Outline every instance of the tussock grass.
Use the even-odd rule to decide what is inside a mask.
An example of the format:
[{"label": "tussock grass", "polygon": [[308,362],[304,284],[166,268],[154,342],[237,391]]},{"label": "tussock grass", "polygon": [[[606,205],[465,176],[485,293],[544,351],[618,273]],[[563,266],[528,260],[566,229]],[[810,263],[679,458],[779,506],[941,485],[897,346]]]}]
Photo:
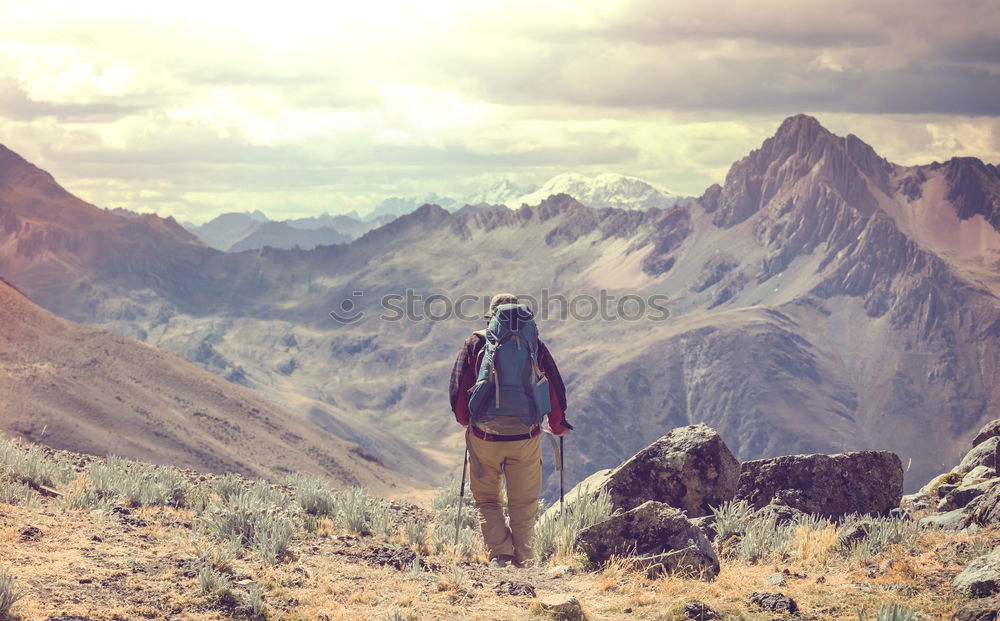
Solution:
[{"label": "tussock grass", "polygon": [[919,611],[901,604],[895,603],[889,603],[881,605],[874,617],[869,616],[864,608],[858,611],[858,616],[859,621],[915,621],[920,618]]},{"label": "tussock grass", "polygon": [[612,516],[614,512],[610,497],[605,489],[595,494],[578,490],[575,496],[566,504],[563,514],[550,510],[542,514],[536,525],[532,546],[537,558],[544,560],[548,558],[569,559],[575,555],[574,547],[576,538],[580,531],[588,527],[606,520]]},{"label": "tussock grass", "polygon": [[[485,553],[476,509],[472,504],[472,498],[467,482],[461,516],[458,512],[459,503],[460,481],[454,477],[449,483],[442,487],[431,501],[431,506],[435,516],[432,526],[431,539],[435,550],[439,553],[449,553],[459,558],[467,559],[482,557]],[[456,547],[456,525],[458,530],[458,542]]]},{"label": "tussock grass", "polygon": [[0,621],[6,621],[12,618],[12,610],[16,602],[22,598],[23,594],[18,588],[8,568],[2,568],[0,571]]},{"label": "tussock grass", "polygon": [[0,482],[0,504],[21,505],[36,506],[39,498],[32,488],[26,484],[18,481],[16,482]]},{"label": "tussock grass", "polygon": [[34,445],[24,445],[5,439],[0,439],[0,479],[4,478],[25,483],[34,488],[56,486],[67,482],[75,476],[75,469],[67,460],[48,457],[42,449]]},{"label": "tussock grass", "polygon": [[285,483],[293,488],[297,504],[307,515],[316,516],[327,516],[331,517],[336,515],[337,505],[335,492],[328,483],[316,477],[297,473],[286,476]]},{"label": "tussock grass", "polygon": [[200,526],[218,541],[250,549],[269,562],[276,562],[282,559],[288,551],[295,529],[294,517],[286,510],[290,500],[287,496],[263,481],[258,481],[245,490],[238,491],[227,500],[218,500],[211,503],[199,517]]},{"label": "tussock grass", "polygon": [[88,467],[89,485],[101,498],[119,498],[127,505],[132,507],[151,506],[184,506],[188,488],[187,482],[175,469],[127,460],[111,455],[106,461],[95,462]]}]

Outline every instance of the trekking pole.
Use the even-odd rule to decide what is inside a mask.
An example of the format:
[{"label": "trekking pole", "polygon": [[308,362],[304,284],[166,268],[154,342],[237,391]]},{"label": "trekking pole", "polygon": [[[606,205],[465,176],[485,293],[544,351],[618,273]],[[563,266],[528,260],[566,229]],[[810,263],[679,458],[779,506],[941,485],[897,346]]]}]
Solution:
[{"label": "trekking pole", "polygon": [[459,531],[461,521],[462,509],[464,501],[464,496],[465,486],[468,455],[468,447],[466,447],[464,454],[460,489],[458,510],[456,518],[455,535],[455,546],[458,547]]},{"label": "trekking pole", "polygon": [[559,441],[559,458],[560,462],[559,466],[560,476],[560,517],[563,513],[564,507],[564,437],[560,436]]}]

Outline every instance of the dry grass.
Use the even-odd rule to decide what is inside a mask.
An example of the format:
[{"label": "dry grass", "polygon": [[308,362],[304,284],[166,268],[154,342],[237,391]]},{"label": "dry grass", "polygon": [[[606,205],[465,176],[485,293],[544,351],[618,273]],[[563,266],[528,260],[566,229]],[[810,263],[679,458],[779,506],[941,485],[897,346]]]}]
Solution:
[{"label": "dry grass", "polygon": [[[298,531],[290,560],[271,566],[251,554],[232,555],[197,538],[185,525],[191,521],[190,510],[148,507],[127,517],[145,520],[147,526],[129,526],[118,516],[88,511],[59,511],[51,502],[42,508],[2,505],[0,512],[0,566],[9,566],[26,595],[16,608],[23,620],[43,620],[62,612],[97,619],[213,619],[244,618],[198,589],[199,562],[208,562],[242,594],[254,583],[263,590],[269,618],[296,619],[521,619],[533,615],[531,598],[495,595],[492,588],[503,579],[533,583],[540,595],[559,592],[577,596],[595,619],[677,619],[680,604],[697,598],[733,618],[766,619],[768,615],[747,609],[746,601],[752,591],[778,590],[796,599],[805,615],[829,619],[855,619],[859,608],[873,609],[885,602],[907,603],[932,617],[947,616],[963,602],[947,588],[951,578],[961,567],[961,559],[941,559],[940,546],[971,542],[972,536],[929,532],[917,556],[895,548],[881,557],[877,576],[868,568],[833,563],[831,533],[822,530],[807,537],[798,533],[791,547],[798,557],[793,564],[750,565],[726,560],[719,578],[711,583],[664,576],[652,580],[620,558],[600,570],[556,578],[546,575],[544,569],[493,569],[477,564],[457,564],[445,556],[425,557],[431,568],[423,571],[379,565],[363,551],[382,545],[373,537],[351,539],[328,524],[313,534]],[[780,587],[766,586],[765,578],[784,569],[806,578],[790,578]],[[20,534],[30,525],[42,531],[36,541],[24,541]]]},{"label": "dry grass", "polygon": [[[255,590],[262,593],[264,619],[303,620],[481,619],[495,621],[545,617],[531,597],[498,594],[494,588],[503,580],[529,582],[540,595],[562,593],[577,596],[592,619],[683,619],[683,603],[699,599],[732,619],[769,620],[773,615],[748,608],[747,600],[753,591],[779,591],[797,600],[803,617],[854,620],[861,608],[871,611],[890,601],[917,608],[928,618],[946,618],[965,602],[949,588],[952,579],[972,558],[988,551],[1000,538],[994,529],[977,534],[924,531],[914,546],[893,545],[864,561],[839,549],[835,527],[796,527],[783,553],[757,565],[723,557],[721,574],[711,582],[667,576],[651,577],[621,557],[596,571],[585,571],[580,556],[562,556],[576,570],[566,575],[547,572],[554,563],[527,569],[496,569],[434,549],[421,529],[404,525],[425,515],[415,508],[398,520],[394,534],[358,536],[343,523],[328,517],[315,518],[309,529],[297,527],[287,555],[280,563],[269,563],[259,555],[218,540],[198,529],[197,509],[164,506],[133,509],[127,514],[101,510],[68,508],[63,501],[38,497],[35,506],[0,504],[0,567],[9,567],[23,596],[14,609],[22,621],[44,621],[61,613],[100,621],[144,619],[247,619]],[[229,589],[202,589],[198,575],[208,566]],[[774,587],[765,581],[773,574],[786,572],[785,583]],[[78,480],[63,485],[63,492],[84,489]],[[419,561],[408,560],[415,551]]]}]

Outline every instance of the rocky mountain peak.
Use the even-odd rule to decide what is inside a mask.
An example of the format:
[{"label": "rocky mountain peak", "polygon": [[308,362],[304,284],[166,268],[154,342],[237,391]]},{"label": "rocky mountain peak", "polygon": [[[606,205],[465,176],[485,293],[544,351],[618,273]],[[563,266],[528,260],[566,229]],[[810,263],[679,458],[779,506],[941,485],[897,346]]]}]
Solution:
[{"label": "rocky mountain peak", "polygon": [[730,227],[742,222],[775,200],[793,192],[792,187],[806,180],[811,187],[824,186],[858,212],[867,216],[877,207],[877,200],[871,193],[870,184],[890,194],[889,182],[892,166],[868,145],[855,136],[840,137],[827,130],[813,117],[802,114],[787,118],[773,136],[765,140],[762,145],[730,168],[724,185],[720,191],[710,188],[700,200],[707,211],[716,213],[714,221],[717,226]]},{"label": "rocky mountain peak", "polygon": [[994,165],[985,163],[976,157],[954,157],[943,165],[948,185],[947,199],[954,205],[959,218],[965,220],[981,214],[996,230],[1000,231],[1000,170]]},{"label": "rocky mountain peak", "polygon": [[816,118],[805,114],[798,114],[787,118],[782,122],[774,136],[775,140],[783,143],[792,142],[801,145],[810,145],[818,139],[834,137]]}]

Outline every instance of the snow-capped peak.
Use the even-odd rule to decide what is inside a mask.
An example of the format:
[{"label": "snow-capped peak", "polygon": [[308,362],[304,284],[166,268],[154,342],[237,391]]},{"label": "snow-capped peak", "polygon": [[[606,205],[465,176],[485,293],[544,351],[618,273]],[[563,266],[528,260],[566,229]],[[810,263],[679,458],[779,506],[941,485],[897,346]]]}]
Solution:
[{"label": "snow-capped peak", "polygon": [[556,175],[537,190],[505,202],[509,207],[518,207],[522,204],[536,205],[552,195],[563,193],[570,195],[585,205],[599,208],[610,207],[626,209],[645,209],[657,207],[664,208],[673,206],[685,201],[688,197],[681,196],[638,178],[615,173],[605,173],[594,176],[571,172]]}]

